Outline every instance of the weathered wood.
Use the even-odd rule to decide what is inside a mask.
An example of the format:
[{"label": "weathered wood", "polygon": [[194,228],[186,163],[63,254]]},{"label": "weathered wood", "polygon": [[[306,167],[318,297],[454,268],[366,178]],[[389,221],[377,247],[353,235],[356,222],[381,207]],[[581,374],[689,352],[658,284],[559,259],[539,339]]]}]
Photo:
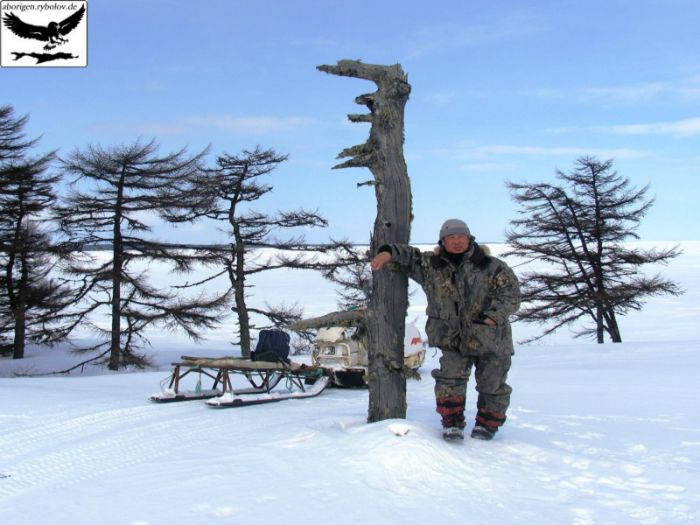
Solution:
[{"label": "weathered wood", "polygon": [[[318,66],[319,70],[330,74],[370,80],[377,85],[377,92],[358,96],[354,101],[370,109],[370,115],[348,115],[352,122],[372,122],[369,138],[365,144],[343,150],[341,157],[351,156],[349,160],[335,167],[368,167],[373,174],[377,211],[370,248],[373,254],[380,245],[391,243],[409,243],[412,216],[410,183],[403,155],[404,125],[404,108],[410,93],[407,77],[399,64],[391,66],[366,64],[353,60],[341,60],[335,65]],[[369,367],[368,374],[369,402],[368,421],[372,422],[392,418],[406,418],[406,386],[403,362],[405,319],[408,300],[406,275],[399,272],[382,272],[374,275],[372,296],[366,320],[369,337]]]},{"label": "weathered wood", "polygon": [[228,368],[236,370],[289,370],[296,371],[306,366],[294,362],[286,363],[259,361],[254,361],[233,357],[221,357],[217,358],[203,357],[181,356],[182,362],[178,365],[191,366],[198,366],[214,368]]},{"label": "weathered wood", "polygon": [[348,118],[351,122],[369,122],[371,123],[373,119],[371,114],[350,114],[349,113]]},{"label": "weathered wood", "polygon": [[317,317],[296,321],[290,324],[289,329],[297,331],[335,326],[346,327],[356,326],[364,322],[365,312],[361,310],[334,312]]}]

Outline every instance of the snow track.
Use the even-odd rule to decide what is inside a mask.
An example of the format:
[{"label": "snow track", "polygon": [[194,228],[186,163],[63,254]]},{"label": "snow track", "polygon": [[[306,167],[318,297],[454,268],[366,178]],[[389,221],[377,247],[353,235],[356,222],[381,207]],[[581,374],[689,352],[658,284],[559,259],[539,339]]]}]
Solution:
[{"label": "snow track", "polygon": [[[64,486],[100,477],[106,473],[148,461],[160,456],[170,454],[184,444],[178,422],[180,414],[168,413],[167,407],[156,407],[144,404],[144,406],[109,410],[36,422],[0,436],[0,455],[4,475],[10,476],[0,486],[0,500],[12,495],[29,489],[38,490],[57,484]],[[197,438],[197,429],[188,429],[188,436]],[[201,434],[206,431],[200,427]]]},{"label": "snow track", "polygon": [[[629,525],[688,525],[700,519],[700,428],[693,417],[697,400],[681,393],[694,388],[700,355],[694,347],[665,345],[662,360],[656,350],[630,346],[592,356],[590,346],[564,352],[530,348],[518,355],[510,380],[515,394],[506,425],[493,442],[445,443],[440,436],[439,419],[435,412],[430,360],[421,371],[424,380],[408,382],[408,419],[366,424],[367,390],[326,389],[319,397],[225,410],[208,409],[202,400],[159,405],[148,401],[164,373],[40,379],[0,379],[0,524],[25,525],[41,522],[62,525],[127,525],[288,523],[292,525],[317,521],[320,515],[338,524],[436,523],[450,522],[486,525]],[[475,391],[468,392],[468,421],[474,418]]]}]

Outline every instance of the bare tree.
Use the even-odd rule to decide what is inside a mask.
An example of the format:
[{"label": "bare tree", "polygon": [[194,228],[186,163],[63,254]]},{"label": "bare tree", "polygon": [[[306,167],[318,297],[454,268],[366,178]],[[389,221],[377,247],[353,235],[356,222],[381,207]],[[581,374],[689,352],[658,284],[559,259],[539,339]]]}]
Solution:
[{"label": "bare tree", "polygon": [[335,243],[336,258],[333,265],[323,271],[324,277],[339,286],[338,292],[339,298],[338,307],[342,310],[366,309],[370,303],[372,288],[372,274],[369,263],[369,253],[367,248],[358,248],[345,241],[340,241]]},{"label": "bare tree", "polygon": [[37,144],[37,140],[26,140],[23,129],[28,117],[14,117],[12,107],[0,107],[0,205],[2,211],[0,221],[0,331],[12,335],[12,354],[15,359],[23,359],[27,341],[43,344],[51,344],[66,338],[80,317],[67,312],[68,308],[78,299],[79,292],[53,274],[56,266],[68,253],[67,247],[55,242],[48,226],[39,226],[40,220],[47,224],[46,217],[56,199],[55,187],[61,177],[47,173],[56,152],[33,156],[28,153]]},{"label": "bare tree", "polygon": [[[327,226],[326,220],[315,211],[299,210],[270,213],[259,211],[251,207],[274,188],[261,179],[270,174],[282,163],[287,160],[287,156],[279,154],[272,149],[262,149],[258,146],[253,151],[245,150],[239,155],[224,153],[217,158],[216,168],[209,171],[205,190],[212,202],[205,215],[221,223],[221,230],[231,239],[227,250],[213,250],[208,256],[218,257],[224,269],[209,279],[227,274],[235,303],[232,309],[237,316],[239,341],[242,356],[251,355],[251,330],[268,326],[283,327],[301,317],[302,309],[297,305],[249,305],[249,278],[255,274],[281,268],[304,269],[321,267],[313,254],[314,248],[307,245],[303,235],[278,237],[277,233],[302,228]],[[269,323],[263,326],[254,324],[253,316],[265,319]]]},{"label": "bare tree", "polygon": [[511,221],[511,228],[506,235],[511,248],[508,254],[549,263],[551,270],[528,272],[521,276],[524,307],[516,314],[517,319],[548,326],[543,333],[530,340],[538,339],[576,321],[589,319],[593,324],[577,331],[577,336],[594,336],[598,343],[603,343],[606,331],[613,343],[622,341],[617,317],[633,310],[640,310],[646,297],[665,294],[677,295],[683,292],[677,284],[660,276],[646,277],[640,271],[640,266],[651,263],[664,263],[680,254],[678,248],[644,250],[623,245],[626,240],[638,238],[635,230],[654,202],[646,198],[648,186],[638,189],[632,188],[629,181],[612,169],[613,160],[602,162],[590,156],[577,159],[575,169],[568,173],[557,171],[558,184],[524,184],[508,183],[513,199],[521,206],[519,219]]},{"label": "bare tree", "polygon": [[171,329],[182,329],[192,340],[200,339],[202,330],[212,328],[219,323],[219,310],[227,304],[227,294],[208,297],[201,294],[192,298],[182,298],[182,291],[164,290],[150,284],[147,272],[133,268],[137,262],[164,261],[172,265],[175,272],[188,273],[201,257],[147,237],[152,227],[146,222],[154,213],[171,222],[192,220],[200,216],[210,204],[200,190],[204,182],[205,174],[201,165],[204,152],[194,156],[188,156],[184,150],[160,156],[155,141],[144,144],[138,141],[128,145],[109,148],[89,146],[84,150],[77,149],[61,162],[64,172],[73,176],[73,191],[57,209],[63,231],[74,241],[82,245],[99,244],[111,246],[111,257],[105,261],[72,265],[73,272],[91,278],[91,310],[107,306],[110,310],[111,326],[109,330],[93,328],[110,340],[93,347],[109,354],[109,369],[116,370],[124,364],[142,364],[144,359],[134,351],[146,341],[143,330],[156,323]]},{"label": "bare tree", "polygon": [[[392,66],[365,64],[359,61],[341,60],[335,66],[323,65],[317,68],[326,73],[369,80],[377,84],[377,91],[357,97],[356,102],[367,107],[369,114],[349,114],[350,121],[371,123],[369,139],[365,143],[343,150],[338,157],[349,159],[334,168],[361,167],[369,168],[374,178],[366,184],[374,186],[377,203],[377,213],[369,249],[373,254],[384,244],[409,242],[412,209],[410,183],[403,155],[404,125],[404,110],[410,91],[406,76],[399,64]],[[408,300],[408,277],[400,272],[384,272],[373,277],[372,296],[367,314],[367,324],[369,336],[369,356],[368,385],[370,394],[368,420],[372,422],[392,418],[406,418],[406,379],[403,361],[405,322]]]},{"label": "bare tree", "polygon": [[39,139],[27,139],[24,130],[29,118],[27,115],[20,117],[14,116],[14,108],[9,105],[0,106],[0,162],[23,159],[30,150],[37,145]]}]

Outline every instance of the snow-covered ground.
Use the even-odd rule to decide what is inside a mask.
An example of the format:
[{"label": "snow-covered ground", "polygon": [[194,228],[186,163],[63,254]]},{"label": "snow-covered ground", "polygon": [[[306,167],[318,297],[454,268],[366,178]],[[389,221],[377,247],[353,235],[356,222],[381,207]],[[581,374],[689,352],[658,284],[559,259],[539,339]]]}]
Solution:
[{"label": "snow-covered ground", "polygon": [[[603,346],[572,340],[566,331],[537,345],[518,346],[510,379],[514,392],[507,424],[492,443],[469,440],[456,446],[442,441],[429,372],[440,357],[430,350],[419,381],[408,381],[408,419],[366,424],[367,390],[328,389],[317,398],[223,410],[208,409],[201,401],[156,405],[146,400],[168,375],[169,364],[182,353],[206,355],[232,354],[225,327],[199,348],[173,334],[153,334],[155,369],[136,373],[107,374],[94,368],[66,377],[12,377],[14,373],[34,373],[65,368],[74,357],[59,349],[32,351],[25,361],[0,360],[0,454],[0,524],[54,524],[149,525],[178,523],[197,524],[407,523],[532,524],[688,524],[700,522],[700,393],[696,376],[700,366],[700,338],[696,332],[700,303],[700,243],[681,243],[685,253],[661,271],[687,288],[685,296],[653,299],[643,312],[630,315],[622,323],[623,344]],[[334,308],[333,288],[313,275],[276,273],[258,282],[254,292],[262,299],[272,289],[276,298],[303,303],[311,316]],[[423,296],[415,294],[409,314],[422,326]],[[515,326],[516,339],[530,335],[532,327]],[[473,419],[475,394],[470,388],[468,416]]]}]

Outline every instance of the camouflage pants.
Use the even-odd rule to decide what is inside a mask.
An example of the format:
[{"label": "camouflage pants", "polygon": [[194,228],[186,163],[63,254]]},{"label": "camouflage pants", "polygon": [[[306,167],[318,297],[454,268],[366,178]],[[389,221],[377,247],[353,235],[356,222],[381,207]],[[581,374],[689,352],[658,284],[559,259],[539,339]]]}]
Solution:
[{"label": "camouflage pants", "polygon": [[506,418],[505,414],[509,405],[512,388],[505,382],[511,365],[511,356],[507,354],[486,354],[475,356],[465,356],[454,350],[443,349],[439,368],[432,371],[432,375],[436,382],[435,389],[437,412],[441,414],[443,426],[447,427],[452,426],[464,427],[464,413],[467,383],[473,367],[475,371],[476,389],[478,393],[477,408],[477,421],[495,431],[502,425]]}]

